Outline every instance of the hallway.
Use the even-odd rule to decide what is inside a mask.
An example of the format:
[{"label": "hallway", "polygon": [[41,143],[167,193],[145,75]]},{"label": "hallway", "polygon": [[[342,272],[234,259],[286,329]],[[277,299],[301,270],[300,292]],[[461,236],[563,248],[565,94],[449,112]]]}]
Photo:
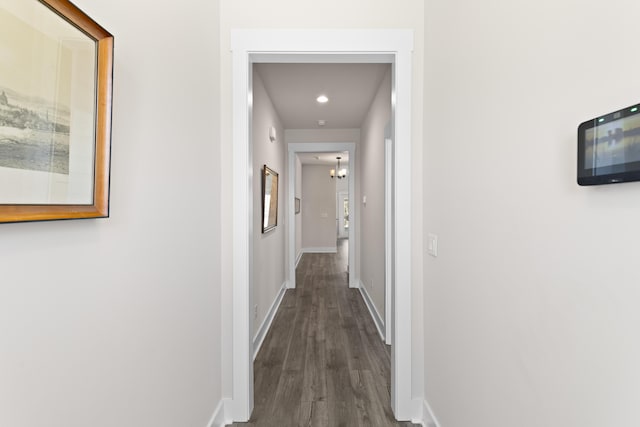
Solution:
[{"label": "hallway", "polygon": [[286,427],[291,426],[349,426],[411,426],[415,424],[395,422],[390,405],[390,353],[380,338],[358,290],[347,288],[347,240],[339,240],[338,254],[304,254],[296,271],[297,289],[287,291],[269,332],[254,364],[255,398],[254,410],[249,423],[235,423],[234,426]]}]

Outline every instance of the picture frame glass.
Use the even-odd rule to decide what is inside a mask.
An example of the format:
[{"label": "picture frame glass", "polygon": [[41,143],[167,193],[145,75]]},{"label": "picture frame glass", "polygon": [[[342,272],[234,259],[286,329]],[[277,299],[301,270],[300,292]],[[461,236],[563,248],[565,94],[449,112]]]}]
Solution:
[{"label": "picture frame glass", "polygon": [[0,205],[91,205],[94,201],[94,182],[95,176],[98,49],[97,41],[39,0],[0,0],[0,134]]},{"label": "picture frame glass", "polygon": [[264,166],[262,176],[262,224],[262,232],[265,233],[273,229],[277,226],[278,196],[278,173],[277,173],[265,165]]}]

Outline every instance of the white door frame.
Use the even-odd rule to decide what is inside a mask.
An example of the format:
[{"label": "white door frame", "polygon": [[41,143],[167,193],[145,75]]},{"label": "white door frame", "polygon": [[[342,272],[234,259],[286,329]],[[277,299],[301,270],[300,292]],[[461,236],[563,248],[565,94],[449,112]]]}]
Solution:
[{"label": "white door frame", "polygon": [[385,138],[385,202],[385,304],[385,330],[384,334],[385,344],[391,345],[393,333],[392,327],[393,299],[392,284],[393,286],[393,244],[392,240],[393,236],[393,167],[392,163],[393,157],[393,141],[389,138]]},{"label": "white door frame", "polygon": [[[356,148],[355,143],[288,143],[288,172],[289,194],[287,198],[288,202],[288,229],[289,233],[288,238],[289,244],[288,271],[289,271],[287,280],[288,288],[296,288],[295,269],[296,262],[295,243],[295,161],[296,153],[302,153],[341,152],[348,151],[349,155],[349,164],[348,185],[349,197],[355,194],[355,158]],[[349,227],[349,260],[348,264],[349,268],[349,288],[358,288],[358,286],[355,269],[355,252],[356,248],[355,227]]]},{"label": "white door frame", "polygon": [[253,374],[250,296],[252,262],[251,258],[252,224],[252,179],[250,121],[252,98],[250,79],[251,66],[255,62],[333,62],[392,63],[394,74],[392,81],[392,100],[395,117],[394,147],[395,179],[394,185],[395,197],[394,216],[395,246],[395,285],[393,303],[393,340],[391,358],[391,405],[397,420],[411,420],[412,414],[411,272],[411,100],[413,30],[231,30],[232,65],[233,135],[233,298],[232,308],[233,328],[233,396],[229,406],[230,415],[234,421],[248,421],[253,408]]}]

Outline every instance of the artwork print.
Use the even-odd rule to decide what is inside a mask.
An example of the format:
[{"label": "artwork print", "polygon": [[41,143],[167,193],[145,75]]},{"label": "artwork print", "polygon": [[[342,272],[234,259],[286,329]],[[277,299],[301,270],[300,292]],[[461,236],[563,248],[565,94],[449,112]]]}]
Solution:
[{"label": "artwork print", "polygon": [[0,0],[0,223],[91,218],[105,218],[109,216],[109,198],[114,37],[69,0]]},{"label": "artwork print", "polygon": [[[0,183],[0,201],[4,203],[79,203],[90,202],[92,198],[92,164],[87,165],[84,160],[93,156],[95,99],[96,43],[75,27],[36,0],[12,1],[1,0],[0,5],[0,171],[0,179],[4,178],[4,183]],[[15,187],[7,188],[17,182],[22,189],[27,187],[30,191],[20,196],[15,195]]]}]

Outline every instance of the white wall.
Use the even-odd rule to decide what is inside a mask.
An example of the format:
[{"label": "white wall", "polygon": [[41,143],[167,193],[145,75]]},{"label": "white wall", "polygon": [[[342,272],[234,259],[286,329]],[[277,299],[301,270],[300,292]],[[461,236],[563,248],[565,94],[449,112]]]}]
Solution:
[{"label": "white wall", "polygon": [[[260,75],[254,68],[253,79],[253,113],[252,117],[253,176],[254,233],[253,238],[253,304],[258,306],[257,314],[254,318],[254,335],[258,330],[285,281],[285,244],[286,214],[285,204],[287,191],[286,184],[288,180],[285,168],[285,162],[286,151],[283,139],[284,131],[281,122],[265,89]],[[278,173],[278,215],[276,228],[264,234],[262,232],[262,177],[261,172],[265,164],[271,169]],[[269,140],[269,130],[271,126],[275,127],[277,139],[274,143]]]},{"label": "white wall", "polygon": [[221,397],[220,294],[220,190],[218,2],[191,0],[189,4],[167,3],[158,8],[155,2],[76,0],[76,4],[115,35],[115,58],[111,192],[111,215],[110,219],[0,225],[0,261],[3,271],[0,287],[0,425],[16,427],[206,426]]},{"label": "white wall", "polygon": [[[373,100],[370,108],[363,122],[361,130],[361,141],[359,153],[359,165],[360,197],[356,199],[359,204],[360,220],[360,228],[367,231],[361,234],[359,249],[360,253],[360,279],[366,288],[382,318],[384,319],[385,299],[385,178],[385,127],[391,119],[391,69],[385,75]],[[368,201],[363,203],[364,195]]]},{"label": "white wall", "polygon": [[583,189],[576,184],[576,128],[581,121],[639,102],[640,81],[631,70],[639,68],[636,31],[640,3],[618,0],[606,2],[558,0],[524,1],[498,0],[491,2],[433,0],[426,2],[425,89],[425,231],[439,235],[439,257],[425,256],[425,375],[427,397],[443,427],[563,427],[640,426],[640,342],[638,338],[640,287],[636,239],[640,209],[640,182]]},{"label": "white wall", "polygon": [[321,165],[302,165],[302,245],[303,251],[313,252],[319,249],[336,251],[337,234],[336,225],[336,178],[332,179],[329,173],[330,167]]}]

